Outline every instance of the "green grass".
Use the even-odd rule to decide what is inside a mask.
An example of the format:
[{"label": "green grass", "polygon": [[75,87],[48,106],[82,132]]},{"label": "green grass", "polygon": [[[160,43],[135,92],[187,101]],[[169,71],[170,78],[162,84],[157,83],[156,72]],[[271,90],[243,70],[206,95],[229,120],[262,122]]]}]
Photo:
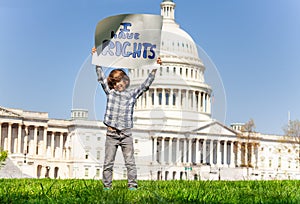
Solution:
[{"label": "green grass", "polygon": [[139,187],[137,191],[128,191],[126,181],[113,181],[113,190],[107,191],[103,191],[103,187],[101,181],[97,180],[74,180],[28,179],[0,179],[0,203],[273,203],[300,203],[300,181],[207,181],[139,181]]}]

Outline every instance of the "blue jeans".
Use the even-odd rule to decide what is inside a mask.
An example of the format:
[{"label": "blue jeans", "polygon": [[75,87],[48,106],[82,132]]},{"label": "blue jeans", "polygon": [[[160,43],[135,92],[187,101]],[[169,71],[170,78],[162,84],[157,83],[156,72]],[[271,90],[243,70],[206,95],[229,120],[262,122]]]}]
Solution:
[{"label": "blue jeans", "polygon": [[108,128],[106,135],[105,150],[105,156],[103,168],[103,180],[102,180],[104,187],[111,187],[112,185],[112,180],[113,168],[116,154],[118,146],[120,146],[121,147],[125,163],[125,165],[127,169],[128,187],[137,187],[137,173],[134,156],[134,151],[132,134],[131,129],[119,130]]}]

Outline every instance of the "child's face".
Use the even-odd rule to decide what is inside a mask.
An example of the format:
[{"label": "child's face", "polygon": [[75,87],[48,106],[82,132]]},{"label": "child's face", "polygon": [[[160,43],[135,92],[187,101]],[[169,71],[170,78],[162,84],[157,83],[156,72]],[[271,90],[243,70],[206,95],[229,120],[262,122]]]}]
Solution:
[{"label": "child's face", "polygon": [[128,83],[126,81],[122,80],[119,82],[118,82],[114,85],[114,89],[117,91],[121,92],[125,90]]}]

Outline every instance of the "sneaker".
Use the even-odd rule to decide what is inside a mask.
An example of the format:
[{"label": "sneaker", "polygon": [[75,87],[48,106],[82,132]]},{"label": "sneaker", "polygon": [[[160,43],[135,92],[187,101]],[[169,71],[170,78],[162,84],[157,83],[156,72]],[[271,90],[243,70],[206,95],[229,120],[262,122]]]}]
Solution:
[{"label": "sneaker", "polygon": [[128,190],[133,191],[137,190],[137,188],[135,187],[129,187]]},{"label": "sneaker", "polygon": [[106,191],[108,191],[112,189],[109,187],[104,187],[103,190]]}]

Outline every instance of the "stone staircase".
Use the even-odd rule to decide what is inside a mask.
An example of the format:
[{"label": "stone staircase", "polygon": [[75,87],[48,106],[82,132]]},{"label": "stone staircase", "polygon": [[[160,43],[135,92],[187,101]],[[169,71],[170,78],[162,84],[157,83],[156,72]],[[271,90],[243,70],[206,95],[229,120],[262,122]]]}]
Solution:
[{"label": "stone staircase", "polygon": [[31,178],[31,177],[23,173],[22,172],[18,166],[13,163],[11,159],[7,158],[5,162],[2,164],[0,164],[0,178]]}]

